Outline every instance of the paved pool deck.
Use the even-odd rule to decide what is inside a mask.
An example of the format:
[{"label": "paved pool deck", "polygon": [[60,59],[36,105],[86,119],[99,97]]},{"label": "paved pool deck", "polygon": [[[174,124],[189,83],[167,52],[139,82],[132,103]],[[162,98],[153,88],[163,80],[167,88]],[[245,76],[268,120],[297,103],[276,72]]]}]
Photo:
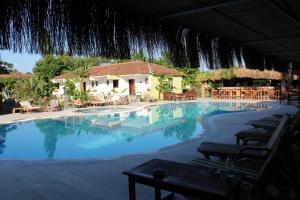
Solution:
[{"label": "paved pool deck", "polygon": [[[234,113],[213,116],[203,121],[203,125],[206,131],[202,137],[195,138],[176,145],[161,149],[152,153],[124,156],[110,160],[66,160],[62,161],[56,160],[32,161],[4,160],[0,160],[0,199],[7,200],[64,200],[68,199],[73,200],[124,200],[128,199],[128,188],[127,177],[121,174],[123,171],[154,158],[160,158],[185,163],[190,161],[195,158],[200,157],[200,154],[196,151],[196,147],[204,141],[210,141],[226,143],[235,143],[234,132],[252,127],[244,124],[250,120],[259,119],[277,113],[295,113],[298,109],[293,106],[282,105],[272,102],[274,108],[270,110]],[[33,114],[19,114],[15,115],[1,116],[0,120],[15,121],[30,119],[48,116],[55,116],[58,114],[42,113],[35,113]],[[137,186],[138,200],[153,200],[153,189],[143,186]],[[139,107],[144,105],[135,105]]]}]

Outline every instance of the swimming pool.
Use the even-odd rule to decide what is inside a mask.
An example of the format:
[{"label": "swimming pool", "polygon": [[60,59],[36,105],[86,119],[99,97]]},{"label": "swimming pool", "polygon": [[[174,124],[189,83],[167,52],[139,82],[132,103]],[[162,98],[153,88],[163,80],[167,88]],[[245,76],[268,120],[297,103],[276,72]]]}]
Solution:
[{"label": "swimming pool", "polygon": [[127,108],[117,107],[112,106],[110,107],[101,107],[87,108],[75,110],[75,112],[83,113],[88,114],[104,113],[115,112],[119,112],[124,110]]},{"label": "swimming pool", "polygon": [[205,117],[222,113],[237,112],[256,109],[267,109],[266,105],[262,104],[252,104],[237,102],[191,102],[187,103],[179,103],[165,104],[148,107],[132,112],[123,112],[110,115],[89,115],[35,120],[4,125],[0,125],[0,134],[6,138],[6,142],[0,146],[0,159],[19,159],[30,160],[53,159],[77,159],[100,158],[108,158],[137,153],[143,153],[159,149],[168,146],[176,144],[189,139],[194,138],[203,134],[203,128],[201,122]]}]

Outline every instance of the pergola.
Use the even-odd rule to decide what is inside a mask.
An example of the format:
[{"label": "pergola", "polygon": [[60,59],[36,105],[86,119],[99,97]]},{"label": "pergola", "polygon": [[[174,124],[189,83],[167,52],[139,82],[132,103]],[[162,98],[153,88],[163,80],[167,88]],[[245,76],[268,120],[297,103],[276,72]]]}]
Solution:
[{"label": "pergola", "polygon": [[300,2],[296,0],[165,0],[89,0],[81,1],[59,0],[3,0],[0,4],[0,49],[12,49],[16,51],[26,50],[30,52],[49,53],[66,53],[78,55],[98,55],[117,58],[129,58],[131,52],[135,50],[147,52],[151,58],[157,49],[169,51],[176,66],[185,66],[198,67],[202,61],[206,62],[209,68],[225,68],[233,65],[234,59],[237,63],[242,63],[241,54],[248,68],[261,69],[265,68],[286,71],[291,62],[294,69],[299,69],[300,57],[300,36],[299,32],[300,20]]}]

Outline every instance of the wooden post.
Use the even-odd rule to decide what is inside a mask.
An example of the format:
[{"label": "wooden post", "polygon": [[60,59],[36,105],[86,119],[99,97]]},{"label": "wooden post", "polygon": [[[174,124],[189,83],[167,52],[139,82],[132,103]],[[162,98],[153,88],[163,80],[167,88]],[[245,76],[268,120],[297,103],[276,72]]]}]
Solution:
[{"label": "wooden post", "polygon": [[206,83],[206,82],[203,81],[201,85],[201,98],[204,99],[205,99],[206,95],[205,87]]},{"label": "wooden post", "polygon": [[287,94],[287,90],[286,77],[286,73],[284,72],[283,71],[281,77],[281,81],[280,96],[280,103],[283,103],[285,98]]}]

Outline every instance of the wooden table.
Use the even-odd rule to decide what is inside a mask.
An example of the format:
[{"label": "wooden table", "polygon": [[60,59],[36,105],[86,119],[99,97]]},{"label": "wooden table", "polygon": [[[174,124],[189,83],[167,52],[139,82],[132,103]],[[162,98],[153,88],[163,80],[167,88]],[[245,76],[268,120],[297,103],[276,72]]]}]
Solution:
[{"label": "wooden table", "polygon": [[[245,176],[236,172],[233,178],[228,178],[223,170],[220,174],[215,174],[211,173],[211,168],[203,166],[203,167],[196,166],[163,160],[154,159],[149,161],[130,170],[123,172],[123,174],[128,175],[129,181],[129,200],[136,200],[136,193],[135,184],[138,183],[150,186],[155,188],[155,200],[161,200],[161,190],[164,190],[203,199],[227,199],[233,195],[238,200],[239,194],[240,184],[244,177]],[[165,175],[164,178],[154,178],[153,173],[158,170],[163,171]],[[170,199],[170,196],[168,196],[162,199]]]}]

